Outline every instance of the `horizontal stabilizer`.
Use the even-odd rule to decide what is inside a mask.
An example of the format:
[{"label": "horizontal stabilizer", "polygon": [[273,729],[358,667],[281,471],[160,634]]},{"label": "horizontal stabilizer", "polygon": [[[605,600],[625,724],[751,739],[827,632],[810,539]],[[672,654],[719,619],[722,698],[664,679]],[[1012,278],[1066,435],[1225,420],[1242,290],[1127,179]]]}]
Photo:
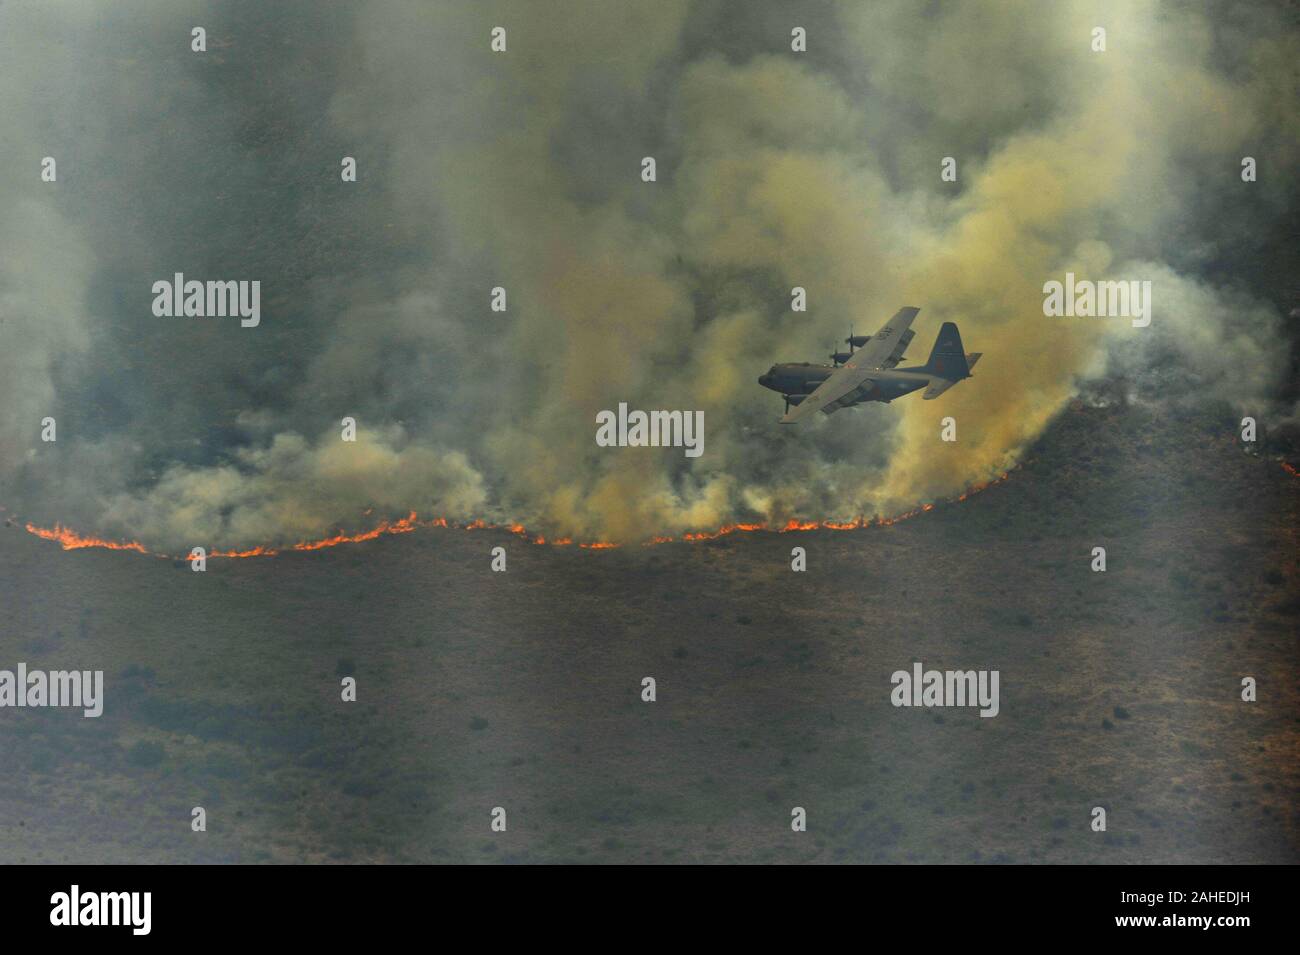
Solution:
[{"label": "horizontal stabilizer", "polygon": [[[935,376],[930,379],[929,386],[923,394],[923,399],[928,400],[936,398],[956,383],[952,380]],[[969,353],[965,355],[968,378],[970,376],[969,371],[978,361],[982,357],[982,353]]]},{"label": "horizontal stabilizer", "polygon": [[929,386],[922,396],[924,400],[931,400],[937,397],[952,386],[955,382],[951,380],[931,377]]}]

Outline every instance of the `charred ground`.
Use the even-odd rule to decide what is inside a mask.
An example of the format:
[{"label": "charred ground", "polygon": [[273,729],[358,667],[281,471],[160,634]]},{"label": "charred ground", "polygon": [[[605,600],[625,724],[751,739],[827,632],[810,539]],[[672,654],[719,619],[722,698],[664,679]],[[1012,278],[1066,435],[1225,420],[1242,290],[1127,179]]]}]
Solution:
[{"label": "charred ground", "polygon": [[[530,545],[507,533],[428,530],[316,553],[210,563],[205,575],[141,554],[61,550],[14,527],[0,528],[0,667],[104,669],[107,701],[100,720],[53,710],[0,710],[0,860],[33,862],[430,861],[1296,862],[1300,857],[1297,654],[1297,480],[1269,457],[1244,452],[1233,417],[1080,404],[1065,412],[1005,483],[894,526],[847,532],[741,533],[710,542],[593,551]],[[1002,713],[982,720],[975,710],[896,709],[889,704],[890,674],[918,660],[935,669],[999,669]],[[359,703],[339,702],[340,676],[358,677]],[[488,549],[507,547],[509,572],[489,573]],[[489,832],[491,807],[508,809],[509,832]],[[808,549],[808,573],[790,572],[790,548]],[[1108,572],[1090,572],[1090,549],[1107,547]],[[1240,702],[1242,677],[1258,679],[1259,702]],[[807,808],[808,832],[790,832],[791,807]],[[190,832],[190,809],[207,808],[208,832]],[[639,701],[642,677],[657,678],[658,702]],[[1108,832],[1088,829],[1096,805],[1108,809]]]}]

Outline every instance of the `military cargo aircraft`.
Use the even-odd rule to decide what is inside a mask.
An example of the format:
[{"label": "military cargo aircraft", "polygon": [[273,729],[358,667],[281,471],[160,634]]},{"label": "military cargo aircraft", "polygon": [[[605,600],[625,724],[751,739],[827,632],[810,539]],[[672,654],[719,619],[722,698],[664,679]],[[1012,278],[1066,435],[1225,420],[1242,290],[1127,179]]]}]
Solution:
[{"label": "military cargo aircraft", "polygon": [[971,370],[983,353],[965,353],[957,326],[951,322],[943,323],[926,365],[909,368],[896,368],[915,334],[910,327],[920,308],[903,307],[873,336],[849,336],[845,341],[850,351],[830,354],[831,364],[796,363],[776,364],[757,380],[760,385],[783,394],[786,404],[782,423],[797,422],[817,409],[828,415],[841,408],[867,401],[889,401],[925,387],[924,399],[934,399],[958,381],[971,377]]}]

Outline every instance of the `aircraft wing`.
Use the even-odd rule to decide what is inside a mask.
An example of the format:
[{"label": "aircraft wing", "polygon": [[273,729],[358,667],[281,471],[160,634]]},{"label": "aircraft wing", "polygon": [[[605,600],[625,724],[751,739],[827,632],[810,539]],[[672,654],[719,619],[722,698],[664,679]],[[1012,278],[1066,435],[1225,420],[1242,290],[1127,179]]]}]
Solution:
[{"label": "aircraft wing", "polygon": [[920,308],[904,307],[897,312],[895,316],[843,365],[834,371],[822,384],[800,403],[790,409],[780,421],[785,424],[795,422],[818,410],[823,410],[856,389],[875,372],[882,369],[894,351],[899,340],[908,329]]},{"label": "aircraft wing", "polygon": [[911,329],[907,329],[899,337],[895,347],[883,364],[884,369],[892,369],[900,363],[909,344],[916,335]]}]

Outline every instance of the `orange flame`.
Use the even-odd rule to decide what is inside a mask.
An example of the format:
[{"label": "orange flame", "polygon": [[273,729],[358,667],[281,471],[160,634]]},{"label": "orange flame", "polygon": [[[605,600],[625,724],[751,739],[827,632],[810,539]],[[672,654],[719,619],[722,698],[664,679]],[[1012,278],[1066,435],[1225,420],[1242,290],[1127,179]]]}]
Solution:
[{"label": "orange flame", "polygon": [[[725,525],[712,532],[686,532],[679,537],[657,536],[645,542],[645,547],[681,541],[688,542],[714,540],[738,532],[767,531],[783,533],[823,530],[846,531],[863,529],[869,527],[889,526],[934,509],[936,504],[932,502],[922,504],[907,512],[887,518],[879,517],[872,519],[860,516],[850,521],[844,522],[829,520],[804,522],[794,519],[789,520],[783,525],[774,527],[765,523],[742,523]],[[948,503],[964,502],[968,497],[1009,478],[1009,472],[1004,472],[998,478],[971,487],[957,498],[950,499]]]},{"label": "orange flame", "polygon": [[[258,546],[247,550],[237,551],[232,550],[228,551],[214,550],[206,555],[207,557],[236,558],[242,558],[262,556],[275,556],[280,552],[275,549],[262,546]],[[165,555],[155,555],[158,556],[167,556]]]},{"label": "orange flame", "polygon": [[[377,539],[382,536],[408,533],[422,527],[509,531],[536,545],[570,546],[576,543],[570,536],[548,540],[542,535],[530,535],[523,524],[498,525],[479,519],[458,526],[442,516],[421,521],[413,510],[407,517],[391,521],[386,520],[369,530],[353,534],[339,533],[323,539],[300,542],[282,549],[262,545],[246,550],[212,550],[207,556],[213,558],[243,558],[276,555],[285,552],[306,552]],[[765,523],[739,523],[723,525],[714,531],[685,532],[680,537],[657,536],[643,543],[648,546],[679,542],[693,542],[715,540],[732,534],[761,531],[783,533],[822,530],[847,531],[876,526],[889,526],[934,509],[936,503],[924,503],[909,511],[889,518],[879,517],[872,519],[861,516],[847,522],[790,520],[776,527]],[[132,551],[170,559],[169,555],[151,552],[139,541],[112,541],[80,534],[59,524],[46,529],[27,522],[26,529],[40,538],[58,542],[64,550],[95,548]],[[1004,473],[996,479],[970,488],[948,503],[963,502],[974,494],[1007,479],[1008,473]],[[619,548],[622,544],[612,541],[577,542],[580,549],[601,550]],[[1294,475],[1300,476],[1296,469],[1284,463],[1284,467]]]},{"label": "orange flame", "polygon": [[372,540],[384,535],[407,533],[415,530],[418,525],[416,511],[411,511],[407,517],[393,522],[383,521],[376,528],[354,535],[341,534],[321,540],[295,544],[292,549],[296,551],[312,551],[337,546],[341,544]]},{"label": "orange flame", "polygon": [[87,548],[103,548],[115,550],[130,550],[142,553],[149,553],[142,543],[134,541],[116,542],[94,537],[82,536],[70,529],[57,524],[52,528],[42,528],[27,522],[26,528],[30,533],[47,540],[58,541],[64,550]]}]

